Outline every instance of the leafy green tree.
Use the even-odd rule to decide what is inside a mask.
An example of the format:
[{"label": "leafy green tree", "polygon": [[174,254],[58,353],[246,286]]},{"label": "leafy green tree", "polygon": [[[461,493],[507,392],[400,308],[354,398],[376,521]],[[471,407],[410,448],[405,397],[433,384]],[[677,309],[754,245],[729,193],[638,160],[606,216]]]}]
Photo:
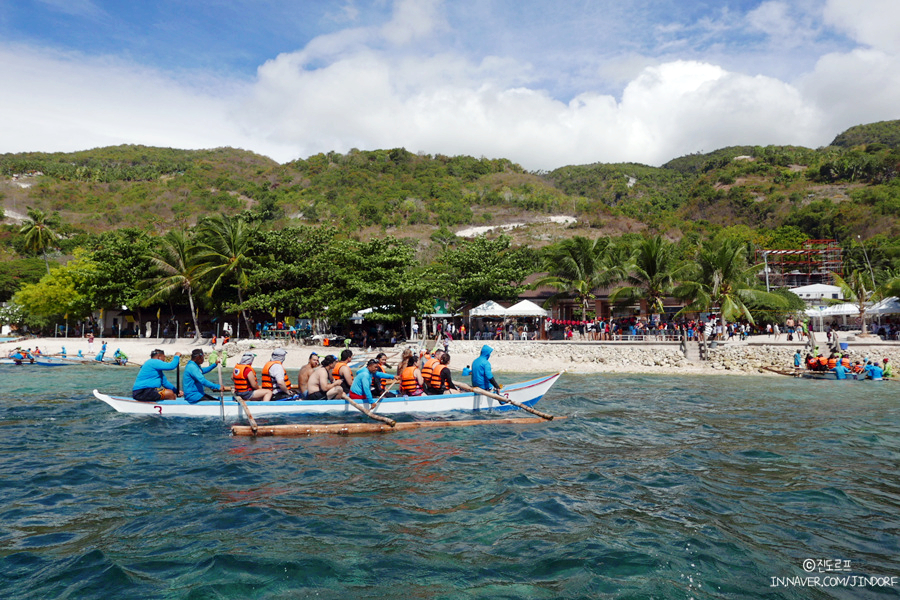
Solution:
[{"label": "leafy green tree", "polygon": [[17,259],[0,262],[0,302],[6,302],[10,300],[16,291],[26,284],[33,283],[37,283],[45,273],[42,260],[38,258],[25,258],[23,259]]},{"label": "leafy green tree", "polygon": [[677,257],[677,246],[658,235],[653,237],[646,237],[637,245],[633,259],[626,269],[628,273],[625,279],[625,285],[616,288],[610,295],[610,302],[631,304],[641,300],[646,301],[650,315],[664,312],[664,299],[673,295],[675,289],[688,268],[687,264]]},{"label": "leafy green tree", "polygon": [[455,248],[450,248],[437,260],[443,271],[437,274],[438,284],[436,291],[438,296],[448,298],[456,310],[467,304],[474,306],[488,300],[501,300],[514,299],[524,287],[522,282],[532,272],[535,261],[534,256],[530,250],[521,248],[512,248],[510,238],[504,235],[494,239],[480,237],[461,243]]},{"label": "leafy green tree", "polygon": [[86,246],[93,267],[83,278],[79,291],[89,298],[93,308],[109,308],[123,306],[138,307],[144,304],[148,291],[143,284],[153,267],[149,256],[152,238],[145,232],[136,228],[124,228],[95,237]]},{"label": "leafy green tree", "polygon": [[201,286],[202,266],[196,261],[196,248],[190,236],[185,231],[173,230],[155,240],[147,256],[153,268],[146,282],[150,289],[150,294],[143,300],[146,306],[166,299],[177,293],[181,293],[187,296],[195,332],[194,343],[200,340],[200,331],[193,293]]},{"label": "leafy green tree", "polygon": [[583,319],[587,317],[591,300],[595,299],[594,290],[600,287],[611,285],[625,277],[627,264],[613,259],[615,246],[609,238],[599,237],[593,240],[579,236],[575,236],[545,250],[542,266],[548,274],[535,281],[534,286],[551,286],[559,291],[550,299],[566,296],[574,296],[578,301]]},{"label": "leafy green tree", "polygon": [[[255,263],[253,241],[259,236],[259,226],[249,224],[243,219],[219,215],[204,220],[201,225],[201,239],[195,259],[200,264],[203,277],[210,281],[208,293],[210,297],[222,284],[229,283],[236,289],[239,307],[243,305],[245,292],[249,285],[249,274]],[[247,329],[252,331],[246,309],[241,309]]]},{"label": "leafy green tree", "polygon": [[53,319],[67,316],[77,318],[86,317],[91,313],[90,301],[79,292],[78,288],[86,270],[90,269],[90,262],[83,255],[43,276],[39,282],[23,286],[13,297],[13,302],[22,307],[27,315],[40,319],[42,323],[48,323]]},{"label": "leafy green tree", "polygon": [[746,244],[733,239],[725,239],[717,243],[711,242],[704,243],[699,249],[696,259],[684,282],[675,289],[675,296],[687,300],[687,305],[678,313],[718,310],[723,331],[726,325],[726,320],[735,320],[743,316],[751,323],[755,322],[745,301],[753,300],[771,306],[786,306],[786,301],[778,295],[758,289],[759,283],[756,276],[762,265],[748,265]]},{"label": "leafy green tree", "polygon": [[29,207],[27,211],[28,218],[20,230],[24,237],[25,246],[31,251],[42,254],[48,275],[50,273],[49,262],[47,256],[47,249],[53,247],[59,237],[54,229],[59,225],[58,214],[48,215],[41,210]]}]

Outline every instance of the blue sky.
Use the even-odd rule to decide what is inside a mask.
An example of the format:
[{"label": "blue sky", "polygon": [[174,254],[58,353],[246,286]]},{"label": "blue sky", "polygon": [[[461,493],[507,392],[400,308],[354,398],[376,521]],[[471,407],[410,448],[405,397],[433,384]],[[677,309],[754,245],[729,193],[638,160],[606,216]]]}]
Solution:
[{"label": "blue sky", "polygon": [[75,0],[0,0],[0,73],[7,88],[0,96],[0,152],[70,150],[125,143],[193,148],[232,146],[253,150],[282,162],[320,152],[403,146],[412,151],[510,158],[530,169],[550,169],[566,164],[630,161],[659,164],[677,156],[737,144],[825,144],[849,125],[900,117],[900,41],[893,24],[900,22],[900,3],[895,0],[634,0],[555,0],[360,0],[325,2],[271,0],[149,1]]}]

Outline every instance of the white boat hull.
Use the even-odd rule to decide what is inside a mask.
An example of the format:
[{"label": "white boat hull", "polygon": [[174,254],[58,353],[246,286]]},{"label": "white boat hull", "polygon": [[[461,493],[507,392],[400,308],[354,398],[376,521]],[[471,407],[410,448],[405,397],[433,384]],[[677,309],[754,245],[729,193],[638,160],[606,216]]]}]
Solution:
[{"label": "white boat hull", "polygon": [[[377,409],[377,414],[436,413],[454,411],[505,411],[518,409],[510,404],[501,404],[498,400],[474,393],[431,395],[383,398]],[[204,401],[190,403],[182,399],[156,402],[139,402],[130,398],[110,396],[93,390],[95,396],[121,413],[169,416],[202,417],[221,417],[222,406],[219,401]],[[343,400],[304,401],[248,401],[247,405],[254,418],[287,415],[360,415],[359,411]],[[530,406],[536,404],[558,379],[561,372],[546,377],[509,385],[504,388],[501,394],[517,402]],[[224,399],[225,418],[245,419],[244,409],[230,396]]]}]

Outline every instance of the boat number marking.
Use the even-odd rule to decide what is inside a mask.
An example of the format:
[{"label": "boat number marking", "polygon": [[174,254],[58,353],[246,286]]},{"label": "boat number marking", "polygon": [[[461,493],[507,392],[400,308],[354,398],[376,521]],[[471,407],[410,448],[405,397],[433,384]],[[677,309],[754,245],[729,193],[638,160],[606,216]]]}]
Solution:
[{"label": "boat number marking", "polygon": [[154,405],[154,408],[158,410],[158,414],[161,415],[162,413],[162,406],[158,405]]}]

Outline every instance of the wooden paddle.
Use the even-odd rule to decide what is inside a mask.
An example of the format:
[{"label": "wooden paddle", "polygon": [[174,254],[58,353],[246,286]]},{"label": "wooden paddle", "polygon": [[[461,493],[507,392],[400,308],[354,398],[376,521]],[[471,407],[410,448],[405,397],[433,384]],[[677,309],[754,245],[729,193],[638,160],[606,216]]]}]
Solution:
[{"label": "wooden paddle", "polygon": [[374,420],[388,424],[391,428],[395,426],[397,422],[389,418],[375,414],[368,410],[363,406],[355,401],[345,394],[344,400],[361,412]]},{"label": "wooden paddle", "polygon": [[244,399],[236,395],[232,397],[241,405],[250,424],[251,429],[254,433],[258,430],[258,425],[250,412],[248,407]]},{"label": "wooden paddle", "polygon": [[370,410],[374,413],[377,408],[382,400],[390,390],[396,382],[398,378],[394,377],[396,378],[392,379],[388,387],[384,389],[383,393],[379,397]]},{"label": "wooden paddle", "polygon": [[455,382],[456,385],[461,388],[490,398],[495,399],[504,404],[510,404],[520,409],[540,417],[546,420],[553,420],[554,416],[537,410],[532,407],[526,405],[478,387],[469,386],[463,383]]},{"label": "wooden paddle", "polygon": [[220,399],[220,410],[223,421],[225,421],[224,400],[224,389],[222,371],[222,363],[219,359],[218,354],[216,356],[218,376],[218,381],[220,389],[219,391]]}]

